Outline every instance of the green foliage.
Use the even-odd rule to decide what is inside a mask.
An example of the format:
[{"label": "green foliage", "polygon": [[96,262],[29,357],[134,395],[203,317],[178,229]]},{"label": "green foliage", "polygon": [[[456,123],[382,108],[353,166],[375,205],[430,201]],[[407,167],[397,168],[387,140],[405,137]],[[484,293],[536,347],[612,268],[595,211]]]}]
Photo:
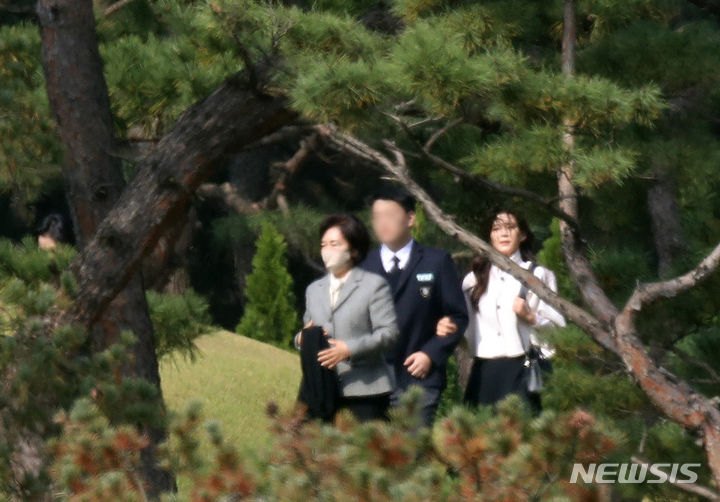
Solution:
[{"label": "green foliage", "polygon": [[425,210],[423,205],[418,202],[415,209],[415,223],[412,229],[412,232],[414,239],[422,241],[425,233],[428,222]]},{"label": "green foliage", "polygon": [[247,277],[246,297],[247,301],[244,315],[237,327],[236,331],[241,334],[283,347],[288,347],[299,325],[297,313],[294,309],[294,295],[292,291],[292,278],[287,270],[286,242],[271,222],[265,222],[256,243],[256,253],[252,261],[253,272]]},{"label": "green foliage", "polygon": [[203,334],[207,333],[210,327],[211,320],[208,310],[208,303],[204,298],[190,288],[180,295],[147,291],[146,296],[155,335],[156,351],[158,359],[168,356],[183,355],[191,360],[195,359],[197,352],[195,339]]},{"label": "green foliage", "polygon": [[[10,335],[23,328],[28,317],[38,317],[69,307],[77,286],[73,276],[67,268],[77,252],[72,246],[60,242],[54,250],[46,251],[39,248],[33,237],[27,236],[18,244],[5,239],[0,240],[0,334]],[[191,358],[195,355],[194,339],[207,331],[211,321],[206,300],[191,289],[181,295],[167,294],[150,291],[146,294],[155,332],[157,356],[162,357],[178,353]]]},{"label": "green foliage", "polygon": [[[289,25],[288,30],[283,39],[283,51],[294,56],[323,56],[327,57],[335,55],[347,57],[351,61],[363,60],[372,61],[384,44],[381,38],[371,32],[355,21],[352,17],[345,15],[339,15],[319,9],[305,15],[296,10],[288,11]],[[301,61],[302,65],[311,61]]]},{"label": "green foliage", "polygon": [[398,15],[402,17],[405,21],[410,22],[416,21],[417,19],[437,12],[452,2],[445,0],[394,0],[392,3],[393,11]]},{"label": "green foliage", "polygon": [[526,175],[533,172],[547,172],[554,169],[568,160],[568,155],[562,147],[560,130],[547,126],[537,126],[528,129],[515,136],[501,137],[477,148],[463,162],[473,172],[484,175],[489,178],[502,183],[514,185],[522,184],[527,180]]},{"label": "green foliage", "polygon": [[[273,448],[252,458],[240,454],[237,448],[226,440],[217,423],[203,420],[199,403],[193,401],[170,423],[170,439],[162,448],[164,465],[190,478],[190,500],[348,500],[417,500],[420,493],[423,500],[444,501],[477,500],[525,500],[534,495],[540,500],[575,500],[596,495],[597,486],[565,483],[574,462],[599,462],[611,453],[622,436],[580,409],[567,413],[546,412],[534,420],[516,396],[499,404],[497,416],[484,409],[477,413],[457,407],[432,430],[414,428],[419,419],[421,392],[413,390],[405,395],[401,407],[393,410],[391,422],[357,423],[347,411],[340,414],[334,427],[315,421],[305,422],[297,412],[280,413],[272,403],[267,406],[273,438]],[[139,492],[130,474],[137,464],[135,449],[142,439],[128,429],[107,427],[99,410],[80,400],[68,418],[63,417],[63,437],[57,448],[61,455],[53,475],[70,496],[95,494],[97,501],[110,500],[120,486],[132,493]],[[208,457],[200,452],[201,437],[207,435],[214,450]],[[94,434],[97,441],[82,440]],[[101,451],[106,452],[105,458],[98,457]]]},{"label": "green foliage", "polygon": [[10,192],[26,203],[34,202],[43,193],[60,182],[60,148],[55,136],[54,125],[50,117],[43,73],[40,64],[40,39],[37,27],[33,24],[20,24],[15,26],[0,26],[0,112],[0,136],[3,140],[0,144],[0,194]]},{"label": "green foliage", "polygon": [[[272,76],[273,92],[286,93],[305,119],[337,122],[373,145],[387,138],[412,151],[443,125],[457,118],[464,120],[435,143],[434,152],[477,175],[554,197],[557,167],[572,160],[580,193],[582,239],[587,243],[594,271],[614,302],[622,303],[636,282],[654,279],[657,258],[647,211],[647,192],[661,170],[675,181],[687,252],[674,266],[677,273],[685,270],[716,243],[720,228],[717,120],[720,103],[718,74],[720,31],[701,11],[683,0],[578,1],[578,74],[569,80],[560,71],[561,2],[430,0],[393,0],[389,5],[405,24],[396,36],[370,31],[358,19],[368,8],[366,0],[317,1],[307,10],[259,1],[136,0],[112,16],[99,18],[98,30],[113,107],[121,132],[159,137],[184,109],[242,66],[243,50],[253,58],[277,54],[282,62]],[[579,404],[626,431],[629,439],[620,454],[630,454],[644,432],[648,458],[703,458],[693,436],[662,420],[628,377],[621,362],[598,348],[588,336],[571,327],[547,335],[559,351],[544,399],[546,409],[564,412]],[[50,119],[40,65],[39,37],[35,26],[0,27],[0,190],[23,206],[59,180],[59,152]],[[719,394],[711,369],[717,367],[717,277],[689,293],[645,307],[639,315],[638,330],[661,362],[709,396]],[[66,257],[34,252],[30,240],[17,256],[0,244],[0,331],[6,333],[36,332],[44,315],[68,304],[75,287],[71,276],[62,273]],[[431,190],[443,207],[474,228],[483,211],[506,197],[458,181],[420,156],[407,155],[412,175]],[[271,220],[292,251],[307,257],[317,257],[316,236],[311,232],[323,211],[293,206],[290,219],[274,214],[212,222],[220,240],[248,242],[263,219]],[[291,291],[284,267],[255,267],[258,302],[273,310],[254,314],[248,334],[256,335],[261,316],[288,321],[275,343],[283,344],[297,326],[296,313],[272,302],[278,298],[292,306],[292,296],[268,293],[270,280]],[[538,261],[556,271],[562,295],[580,301],[562,258],[557,221],[548,227],[549,216],[516,198],[528,214],[534,229],[551,229]],[[9,356],[34,358],[52,368],[53,343],[14,353],[19,336],[7,337]],[[202,311],[199,305],[168,298],[170,325]],[[671,499],[676,494],[667,487],[629,487],[624,494],[637,501],[644,496]],[[432,223],[421,224],[417,230],[423,241],[451,246]],[[334,193],[321,194],[321,210],[352,209]],[[568,149],[562,143],[566,119],[574,121],[575,145]],[[405,130],[391,116],[417,125]],[[219,478],[224,482],[243,482],[244,477]],[[114,404],[122,394],[107,390]]]},{"label": "green foliage", "polygon": [[489,408],[482,408],[479,413],[457,407],[435,430],[436,451],[460,476],[460,495],[470,500],[526,500],[530,499],[549,500],[560,498],[579,500],[592,494],[598,487],[591,485],[570,485],[562,481],[568,479],[573,463],[603,461],[623,440],[623,435],[585,411],[577,409],[568,412],[544,411],[535,419],[530,418],[530,410],[517,395],[511,395],[498,403],[496,413],[491,413]]},{"label": "green foliage", "polygon": [[458,364],[455,355],[451,355],[446,364],[447,380],[447,385],[441,396],[436,415],[438,417],[444,417],[448,415],[453,408],[463,402],[464,390],[460,384],[458,376]]},{"label": "green foliage", "polygon": [[[116,424],[159,426],[164,421],[155,386],[142,378],[117,378],[130,360],[134,338],[130,333],[123,333],[118,342],[103,351],[92,353],[88,350],[88,333],[78,326],[58,322],[71,304],[71,292],[75,283],[65,270],[75,252],[70,246],[59,245],[54,251],[39,250],[31,237],[26,237],[20,245],[0,239],[0,380],[2,388],[0,395],[0,445],[0,497],[17,497],[30,500],[49,489],[47,467],[41,463],[47,458],[44,442],[58,436],[59,426],[52,420],[56,413],[69,410],[76,398],[91,396],[100,410]],[[37,471],[20,478],[17,470],[10,469],[20,455],[29,448],[37,449],[40,461]]]},{"label": "green foliage", "polygon": [[[672,29],[669,25],[636,18],[630,24],[614,31],[608,32],[595,43],[585,48],[579,56],[580,67],[584,70],[596,71],[601,64],[604,73],[612,73],[619,81],[633,85],[639,82],[656,82],[661,83],[665,92],[672,94],[679,90],[698,85],[705,87],[718,81],[715,69],[720,62],[720,36],[715,25],[708,21],[688,22],[679,30]],[[642,47],[642,50],[631,50],[630,47]]]},{"label": "green foliage", "polygon": [[[617,364],[613,366],[603,359],[602,349],[596,345],[590,337],[573,325],[560,330],[555,330],[546,336],[557,351],[557,357],[553,358],[553,371],[548,378],[548,384],[542,395],[543,406],[555,410],[567,410],[579,405],[600,416],[622,419],[626,410],[650,406],[631,378],[619,369]],[[612,393],[608,393],[607,389],[612,389]]]},{"label": "green foliage", "polygon": [[199,97],[207,94],[239,66],[238,60],[231,54],[223,53],[206,58],[187,38],[179,40],[160,38],[151,34],[145,38],[135,35],[123,37],[112,43],[102,46],[102,56],[114,64],[106,66],[106,75],[115,117],[125,129],[135,127],[135,131],[149,138],[163,134],[182,112],[195,102]]},{"label": "green foliage", "polygon": [[550,224],[551,236],[544,240],[541,251],[537,255],[537,263],[548,268],[554,272],[556,276],[558,285],[558,293],[565,298],[576,301],[580,294],[571,279],[563,256],[559,220],[555,217]]},{"label": "green foliage", "polygon": [[615,300],[619,303],[626,299],[638,281],[649,281],[653,279],[654,273],[649,266],[650,258],[641,250],[634,249],[629,243],[625,248],[618,247],[610,249],[594,248],[588,252],[595,273],[604,286],[610,298]]},{"label": "green foliage", "polygon": [[26,283],[37,285],[42,282],[48,282],[57,277],[58,273],[65,270],[76,254],[76,250],[71,246],[61,243],[53,250],[47,251],[40,249],[35,239],[31,236],[25,236],[19,245],[7,239],[0,239],[0,280],[5,280],[13,277],[21,280]]},{"label": "green foliage", "polygon": [[132,502],[145,495],[141,480],[137,473],[140,468],[140,451],[149,444],[148,438],[138,434],[134,427],[126,425],[111,427],[110,422],[99,407],[89,399],[83,398],[76,401],[69,412],[61,411],[54,420],[62,429],[61,436],[49,440],[49,448],[54,458],[52,469],[53,476],[59,485],[71,487],[77,500],[111,500]]},{"label": "green foliage", "polygon": [[302,73],[296,80],[296,85],[290,92],[293,106],[311,119],[322,122],[341,121],[348,125],[355,121],[367,120],[364,114],[366,109],[375,105],[381,100],[383,81],[379,69],[363,61],[351,61],[341,55],[333,60],[316,62],[312,66],[312,70]]},{"label": "green foliage", "polygon": [[288,245],[288,251],[294,251],[306,256],[319,258],[319,238],[317,234],[320,224],[326,215],[320,209],[302,205],[290,207],[288,216],[279,211],[259,213],[248,218],[248,224],[259,234],[265,221],[270,222],[284,238]]},{"label": "green foliage", "polygon": [[420,22],[408,29],[400,36],[391,56],[391,64],[394,71],[391,75],[399,89],[419,99],[430,112],[448,115],[454,114],[466,99],[475,98],[486,99],[490,98],[504,86],[517,81],[521,76],[524,69],[524,57],[512,50],[500,49],[489,51],[469,57],[464,48],[463,39],[455,33],[438,29],[432,23]]},{"label": "green foliage", "polygon": [[[412,21],[398,37],[390,40],[369,37],[362,29],[346,26],[346,35],[329,22],[327,15],[306,14],[327,32],[325,39],[310,35],[293,47],[294,72],[279,81],[288,91],[295,108],[311,119],[337,122],[349,129],[365,128],[372,135],[371,126],[384,122],[383,117],[404,103],[413,102],[414,111],[446,118],[463,117],[468,126],[479,119],[500,124],[500,130],[489,134],[480,128],[475,142],[453,152],[450,157],[463,161],[471,170],[508,184],[524,184],[532,173],[554,173],[558,166],[573,160],[577,172],[576,181],[581,188],[593,189],[603,184],[620,182],[633,174],[639,164],[636,146],[620,141],[617,136],[631,126],[649,127],[666,108],[658,86],[648,82],[636,87],[624,88],[608,78],[598,75],[579,75],[571,80],[549,67],[538,68],[519,50],[503,40],[515,32],[502,30],[504,20],[497,5],[463,6],[457,10],[441,8],[442,4],[416,2],[411,9],[436,13],[428,16],[409,15]],[[480,46],[477,40],[473,40],[459,20],[466,19],[471,9],[485,9],[478,18],[496,42]],[[563,146],[562,138],[567,120],[572,122],[579,139],[569,151]],[[365,36],[364,50],[350,50],[359,32]],[[333,40],[331,52],[326,45],[326,40]],[[395,5],[405,12],[409,5]]]},{"label": "green foliage", "polygon": [[28,318],[40,316],[57,309],[67,307],[74,290],[75,281],[65,269],[77,252],[70,246],[61,243],[52,251],[41,250],[33,238],[27,235],[19,245],[6,239],[0,239],[0,335],[12,335],[15,331],[23,329]]},{"label": "green foliage", "polygon": [[234,215],[215,219],[213,223],[212,238],[218,247],[243,246],[257,238],[261,231],[265,221],[271,223],[283,237],[287,243],[288,251],[293,251],[305,256],[319,257],[318,234],[312,229],[317,229],[326,214],[317,208],[299,204],[289,208],[289,217],[278,211],[266,211],[253,215]]}]

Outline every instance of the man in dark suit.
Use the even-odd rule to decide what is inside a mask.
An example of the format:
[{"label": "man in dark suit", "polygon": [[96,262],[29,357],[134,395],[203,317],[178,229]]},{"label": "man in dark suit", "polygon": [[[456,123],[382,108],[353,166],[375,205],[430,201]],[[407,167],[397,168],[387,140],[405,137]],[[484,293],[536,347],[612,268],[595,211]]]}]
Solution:
[{"label": "man in dark suit", "polygon": [[397,405],[400,396],[412,385],[419,385],[424,391],[422,414],[424,425],[432,425],[442,393],[446,386],[446,363],[465,331],[468,321],[468,314],[459,278],[451,258],[447,252],[423,245],[413,239],[412,231],[415,221],[415,198],[404,189],[397,187],[388,187],[375,194],[372,200],[372,225],[381,246],[371,251],[361,266],[386,278],[391,286],[400,334],[396,346],[387,353],[388,362],[393,366],[396,379],[396,388],[391,397],[391,405]]}]

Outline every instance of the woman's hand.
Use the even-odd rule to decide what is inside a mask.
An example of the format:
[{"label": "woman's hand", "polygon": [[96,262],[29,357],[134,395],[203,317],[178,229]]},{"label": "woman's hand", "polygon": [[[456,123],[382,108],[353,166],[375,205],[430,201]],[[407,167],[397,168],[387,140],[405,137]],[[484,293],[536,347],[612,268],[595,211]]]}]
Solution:
[{"label": "woman's hand", "polygon": [[[302,330],[298,333],[297,337],[297,341],[299,347],[302,343]],[[314,322],[315,321],[311,320],[302,328],[305,329],[309,328],[313,326],[314,326]],[[329,336],[329,334],[327,330],[323,327],[322,329],[323,333],[325,336]]]},{"label": "woman's hand", "polygon": [[446,336],[454,334],[457,330],[457,326],[452,320],[449,316],[445,316],[438,321],[436,328],[436,334],[439,336]]},{"label": "woman's hand", "polygon": [[527,305],[527,301],[520,297],[515,297],[513,304],[513,310],[516,314],[519,317],[526,322],[531,325],[535,325],[537,321],[535,313],[532,312]]},{"label": "woman's hand", "polygon": [[329,369],[334,369],[338,363],[350,357],[351,355],[347,345],[343,340],[329,339],[328,342],[332,347],[323,350],[318,353],[318,362],[323,366]]}]

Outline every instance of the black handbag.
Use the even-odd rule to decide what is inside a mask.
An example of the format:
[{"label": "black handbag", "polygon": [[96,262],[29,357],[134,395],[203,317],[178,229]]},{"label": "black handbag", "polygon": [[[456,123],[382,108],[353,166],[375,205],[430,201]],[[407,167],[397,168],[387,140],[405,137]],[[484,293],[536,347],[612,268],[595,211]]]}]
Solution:
[{"label": "black handbag", "polygon": [[[525,352],[524,373],[524,379],[526,388],[529,393],[536,393],[540,392],[543,386],[543,372],[552,372],[552,366],[550,361],[545,357],[540,348],[532,344],[530,339],[529,334],[526,330],[518,329],[522,345]],[[526,300],[528,289],[523,283],[518,296],[524,300]],[[533,274],[537,264],[533,262],[529,270]]]}]

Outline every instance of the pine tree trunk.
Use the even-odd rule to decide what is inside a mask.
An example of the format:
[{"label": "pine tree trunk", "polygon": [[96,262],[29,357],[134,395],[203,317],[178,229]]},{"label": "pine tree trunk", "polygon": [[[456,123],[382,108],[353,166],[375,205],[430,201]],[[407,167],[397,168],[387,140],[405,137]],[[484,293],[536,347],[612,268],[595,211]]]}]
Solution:
[{"label": "pine tree trunk", "polygon": [[[589,260],[578,247],[573,229],[562,220],[560,224],[564,256],[569,270],[585,301],[599,318],[613,328],[616,347],[614,352],[621,357],[627,369],[654,405],[666,415],[682,426],[701,434],[709,465],[716,482],[720,486],[720,411],[713,402],[687,385],[684,381],[668,377],[665,371],[658,367],[649,355],[636,330],[634,316],[644,303],[652,300],[645,288],[638,288],[621,312],[616,308],[602,289],[592,271]],[[576,8],[575,0],[564,0],[562,55],[562,69],[567,78],[572,78],[575,71]],[[558,183],[561,209],[578,221],[578,195],[573,183],[574,165],[570,162],[560,168]],[[699,266],[685,286],[697,283],[703,274],[717,265],[718,258],[715,251],[705,259],[712,265]],[[573,124],[567,120],[563,141],[566,149],[571,150],[574,144]],[[684,280],[675,285],[662,287],[667,290],[665,296],[674,296],[670,292],[673,286],[679,289]]]},{"label": "pine tree trunk", "polygon": [[673,263],[686,250],[677,198],[677,189],[673,179],[666,169],[658,164],[658,160],[653,159],[653,172],[656,179],[648,189],[647,196],[648,208],[651,219],[654,242],[658,258],[658,273],[661,277],[666,275],[670,270]]},{"label": "pine tree trunk", "polygon": [[[113,120],[97,40],[92,0],[38,0],[37,12],[41,27],[43,62],[48,96],[59,135],[65,150],[63,170],[78,246],[82,250],[94,235],[100,223],[118,199],[124,187],[120,161],[109,154],[114,144]],[[142,377],[156,386],[160,401],[158,405],[163,406],[153,330],[147,306],[141,273],[136,272],[129,280],[127,284],[113,300],[111,305],[97,321],[88,326],[93,350],[101,350],[118,340],[121,330],[131,330],[137,338],[133,351],[133,363],[123,371],[126,375]],[[155,498],[161,491],[170,490],[174,483],[172,474],[156,467],[154,448],[164,437],[164,430],[146,429],[152,444],[142,452],[142,476],[148,486],[148,493]]]},{"label": "pine tree trunk", "polygon": [[[152,327],[149,319],[140,269],[141,261],[156,245],[163,233],[184,218],[195,191],[229,155],[295,121],[297,114],[288,109],[286,99],[268,94],[260,86],[269,67],[257,67],[234,74],[216,90],[185,111],[173,127],[141,161],[131,182],[123,189],[118,161],[109,155],[114,143],[111,112],[98,49],[91,0],[39,0],[37,9],[42,31],[43,61],[51,107],[66,151],[64,174],[67,181],[70,203],[78,229],[80,252],[70,267],[78,281],[78,293],[65,321],[79,323],[91,328],[94,348],[113,343],[123,328],[133,329],[138,339],[134,349],[134,365],[128,373],[146,378],[161,390]],[[172,474],[156,469],[152,449],[163,438],[163,431],[148,430],[153,442],[143,455],[143,477],[149,484],[147,493],[153,497],[173,484]]]},{"label": "pine tree trunk", "polygon": [[295,122],[298,115],[289,109],[285,98],[270,95],[252,85],[244,71],[232,76],[212,93],[184,112],[172,128],[140,163],[137,172],[92,239],[76,258],[71,266],[78,279],[78,294],[74,303],[73,319],[84,324],[91,323],[107,308],[109,302],[126,284],[143,259],[156,245],[161,235],[185,215],[196,191],[210,176],[217,166],[227,162],[229,156],[261,138]]}]

